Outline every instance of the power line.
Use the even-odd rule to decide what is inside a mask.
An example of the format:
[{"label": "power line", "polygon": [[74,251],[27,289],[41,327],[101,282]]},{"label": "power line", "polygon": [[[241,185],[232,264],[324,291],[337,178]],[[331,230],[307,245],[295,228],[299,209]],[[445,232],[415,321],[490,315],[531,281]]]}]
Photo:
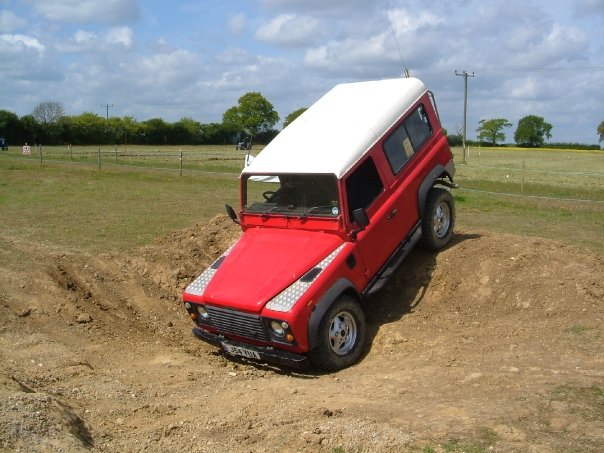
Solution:
[{"label": "power line", "polygon": [[109,108],[111,108],[115,106],[112,104],[102,104],[101,106],[102,108],[106,108],[106,118],[108,121],[108,116]]},{"label": "power line", "polygon": [[584,71],[588,72],[592,71],[596,72],[600,71],[604,71],[604,67],[599,67],[595,66],[591,67],[582,67],[579,66],[575,67],[508,67],[501,67],[485,68],[480,70],[483,72],[542,72],[540,71],[550,72],[553,74],[559,71],[568,71],[579,72]]},{"label": "power line", "polygon": [[466,163],[467,148],[466,144],[467,124],[467,107],[468,77],[475,77],[474,72],[471,73],[471,74],[466,71],[458,72],[460,71],[455,70],[455,76],[464,76],[464,110],[463,133],[463,163]]}]

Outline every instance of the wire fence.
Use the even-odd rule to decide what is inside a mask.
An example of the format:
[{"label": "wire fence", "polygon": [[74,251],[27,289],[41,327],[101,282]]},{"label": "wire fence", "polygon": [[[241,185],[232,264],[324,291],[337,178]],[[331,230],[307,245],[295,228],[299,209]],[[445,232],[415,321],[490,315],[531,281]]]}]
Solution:
[{"label": "wire fence", "polygon": [[[457,165],[456,181],[460,186],[458,190],[462,192],[495,196],[548,200],[567,203],[591,203],[595,205],[604,205],[604,153],[558,153],[546,156],[529,151],[523,154],[492,151],[473,156],[468,163]],[[238,178],[250,151],[236,150],[235,146],[170,147],[132,146],[128,148],[122,145],[111,147],[35,147],[25,154],[19,150],[1,151],[0,157],[21,162],[86,166],[99,169],[125,169],[139,171],[157,171],[175,173],[179,175],[205,175]]]},{"label": "wire fence", "polygon": [[569,202],[574,203],[574,202],[604,204],[604,200],[581,199],[577,198],[554,197],[525,194],[521,194],[501,192],[496,192],[474,189],[469,189],[460,187],[456,190],[459,190],[463,192],[478,193],[490,195],[513,197],[536,199],[545,200],[558,201]]},{"label": "wire fence", "polygon": [[206,147],[195,149],[174,149],[174,147],[167,147],[156,149],[149,147],[126,147],[117,145],[113,147],[48,147],[36,146],[29,149],[27,153],[15,151],[9,152],[2,152],[0,155],[17,161],[44,164],[58,164],[94,167],[98,169],[117,168],[146,171],[178,172],[180,176],[194,174],[238,177],[246,159],[248,151],[233,150],[234,147]]},{"label": "wire fence", "polygon": [[[497,196],[556,201],[567,203],[589,203],[601,206],[604,202],[604,153],[599,151],[553,150],[509,150],[504,148],[476,151],[465,163],[457,165],[456,180],[460,185],[460,191],[470,193]],[[460,150],[455,149],[456,155],[460,154]],[[456,159],[458,163],[462,159]]]}]

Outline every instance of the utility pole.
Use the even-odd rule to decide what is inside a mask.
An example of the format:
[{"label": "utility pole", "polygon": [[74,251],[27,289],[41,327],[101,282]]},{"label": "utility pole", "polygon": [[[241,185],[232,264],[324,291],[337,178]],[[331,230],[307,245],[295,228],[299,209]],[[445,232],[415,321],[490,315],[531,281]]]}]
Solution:
[{"label": "utility pole", "polygon": [[106,108],[106,120],[108,120],[108,114],[109,108],[111,108],[115,106],[112,104],[102,104],[101,106],[102,108]]},{"label": "utility pole", "polygon": [[460,72],[456,70],[454,75],[464,77],[464,110],[463,133],[462,143],[463,149],[463,163],[466,163],[467,148],[466,144],[467,124],[467,103],[468,81],[468,77],[475,77],[474,72],[471,73],[471,74],[464,70],[464,71]]}]

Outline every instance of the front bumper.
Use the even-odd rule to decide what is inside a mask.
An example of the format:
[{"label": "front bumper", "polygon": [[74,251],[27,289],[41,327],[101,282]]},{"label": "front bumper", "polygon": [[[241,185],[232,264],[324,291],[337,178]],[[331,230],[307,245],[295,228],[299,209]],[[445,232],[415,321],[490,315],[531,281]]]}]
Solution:
[{"label": "front bumper", "polygon": [[[209,343],[222,348],[226,353],[235,357],[242,357],[230,353],[225,345],[241,348],[254,351],[260,356],[260,361],[300,369],[308,366],[308,358],[304,355],[268,347],[259,346],[228,339],[222,336],[204,330],[198,327],[193,327],[193,334],[198,338]],[[243,357],[252,360],[258,360],[248,357]]]}]

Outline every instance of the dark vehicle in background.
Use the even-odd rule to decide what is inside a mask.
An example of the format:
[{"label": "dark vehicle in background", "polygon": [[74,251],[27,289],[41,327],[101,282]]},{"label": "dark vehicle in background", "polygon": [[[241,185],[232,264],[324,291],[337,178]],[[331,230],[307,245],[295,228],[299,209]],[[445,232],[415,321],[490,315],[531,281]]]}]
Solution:
[{"label": "dark vehicle in background", "polygon": [[251,150],[252,148],[251,140],[249,141],[241,140],[243,141],[239,141],[236,145],[236,150]]},{"label": "dark vehicle in background", "polygon": [[8,149],[8,143],[5,138],[1,137],[0,138],[0,147],[2,150],[3,151],[7,151]]}]

